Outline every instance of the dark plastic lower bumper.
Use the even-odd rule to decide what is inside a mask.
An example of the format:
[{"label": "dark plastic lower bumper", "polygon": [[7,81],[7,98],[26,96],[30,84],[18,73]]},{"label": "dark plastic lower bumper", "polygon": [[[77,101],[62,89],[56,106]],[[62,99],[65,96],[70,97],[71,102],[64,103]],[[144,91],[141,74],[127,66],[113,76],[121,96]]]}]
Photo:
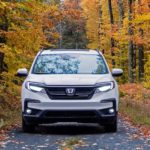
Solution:
[{"label": "dark plastic lower bumper", "polygon": [[106,117],[98,116],[93,118],[91,117],[56,117],[58,118],[51,117],[51,118],[39,116],[35,116],[23,115],[23,117],[26,123],[29,124],[45,124],[49,123],[64,122],[71,122],[86,123],[94,123],[107,124],[115,122],[117,115],[105,116]]}]

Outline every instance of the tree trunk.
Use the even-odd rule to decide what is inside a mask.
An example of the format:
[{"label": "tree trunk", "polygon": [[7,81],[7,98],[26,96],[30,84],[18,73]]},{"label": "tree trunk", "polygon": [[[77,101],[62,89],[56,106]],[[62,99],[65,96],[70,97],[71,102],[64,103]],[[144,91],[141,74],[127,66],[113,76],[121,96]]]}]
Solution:
[{"label": "tree trunk", "polygon": [[133,18],[133,9],[132,11],[133,0],[128,0],[128,18],[129,22],[128,27],[128,33],[130,40],[129,38],[128,53],[128,65],[129,79],[130,83],[133,83],[134,81],[134,46],[132,38],[133,34],[132,22]]},{"label": "tree trunk", "polygon": [[138,62],[138,66],[139,64],[138,69],[138,74],[139,72],[138,78],[139,76],[139,81],[141,81],[144,76],[144,47],[141,43],[138,47],[138,57],[139,55]]},{"label": "tree trunk", "polygon": [[4,57],[4,53],[0,52],[0,73],[2,73],[3,69],[3,65]]},{"label": "tree trunk", "polygon": [[[0,26],[0,30],[4,31],[8,31],[9,22],[8,19],[7,14],[7,10],[5,7],[4,12],[4,14],[2,20],[2,25]],[[1,37],[0,35],[0,43],[6,43],[6,37],[2,35]]]},{"label": "tree trunk", "polygon": [[102,12],[103,14],[102,9],[101,0],[99,0],[99,20],[98,33],[98,49],[101,50],[101,34],[102,20]]},{"label": "tree trunk", "polygon": [[[113,28],[114,23],[114,19],[112,5],[112,1],[110,0],[108,0],[108,7],[110,19],[111,28]],[[115,41],[113,37],[111,37],[110,41],[111,49],[112,63],[113,68],[115,65],[115,61],[113,57],[115,56],[114,49],[115,45]]]},{"label": "tree trunk", "polygon": [[123,23],[124,16],[124,12],[123,1],[121,0],[116,1],[118,2],[118,6],[119,14],[119,21],[120,29],[122,27]]},{"label": "tree trunk", "polygon": [[[142,43],[138,45],[138,76],[140,82],[144,76],[144,47]],[[139,34],[141,39],[143,39],[144,32],[142,28],[139,28]],[[141,0],[138,0],[138,4],[140,8],[141,5]],[[141,12],[140,12],[141,14],[143,13]]]},{"label": "tree trunk", "polygon": [[[123,26],[123,20],[125,16],[124,15],[124,11],[123,0],[117,0],[119,15],[119,30],[118,30],[120,38],[122,36],[121,33],[121,29]],[[123,55],[123,51],[125,51],[121,48],[120,43],[118,47],[120,50],[120,64],[121,68],[124,68],[124,61],[122,59]]]}]

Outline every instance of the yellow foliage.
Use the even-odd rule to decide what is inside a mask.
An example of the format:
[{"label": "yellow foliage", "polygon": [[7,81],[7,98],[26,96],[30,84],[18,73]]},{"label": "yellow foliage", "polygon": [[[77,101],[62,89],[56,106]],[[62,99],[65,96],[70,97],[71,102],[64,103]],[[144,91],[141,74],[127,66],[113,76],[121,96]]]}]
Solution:
[{"label": "yellow foliage", "polygon": [[[110,66],[112,58],[110,48],[111,50],[110,39],[112,36],[115,41],[115,47],[113,47],[113,51],[115,55],[113,58],[114,58],[116,63],[115,67],[120,67],[125,71],[123,79],[124,78],[127,82],[128,76],[128,49],[129,41],[132,40],[134,45],[135,45],[136,57],[136,62],[138,59],[138,47],[141,43],[142,44],[144,48],[145,58],[145,79],[146,81],[150,80],[150,76],[148,72],[150,72],[149,63],[150,57],[148,56],[147,51],[149,51],[150,47],[150,15],[149,0],[146,0],[134,1],[132,7],[132,20],[129,21],[129,8],[127,1],[123,1],[123,5],[124,15],[123,22],[120,22],[119,18],[119,8],[118,4],[116,0],[111,0],[112,4],[114,23],[112,26],[110,23],[110,15],[108,9],[108,1],[102,0],[101,1],[97,0],[83,0],[82,5],[84,13],[85,16],[87,20],[86,23],[86,31],[87,37],[89,41],[88,47],[91,48],[95,48],[95,49],[99,47],[101,50],[105,50],[105,55],[108,61]],[[133,31],[133,35],[129,35],[129,25],[130,23]],[[139,31],[141,28],[143,31],[143,36]],[[138,70],[138,63],[137,61],[137,66],[135,70]],[[102,16],[100,16],[100,11],[102,12]],[[138,76],[138,74],[135,75]]]},{"label": "yellow foliage", "polygon": [[53,5],[34,0],[29,1],[24,1],[20,2],[14,1],[0,1],[0,36],[5,42],[0,45],[0,51],[5,54],[4,60],[5,64],[4,69],[6,70],[0,74],[0,98],[3,103],[0,107],[0,117],[3,115],[2,110],[7,108],[12,109],[18,109],[20,102],[20,85],[22,84],[22,80],[15,76],[17,69],[25,67],[29,69],[35,55],[42,47],[48,46],[52,46],[58,41],[59,35],[56,30],[56,24],[61,18],[61,16],[57,6]]}]

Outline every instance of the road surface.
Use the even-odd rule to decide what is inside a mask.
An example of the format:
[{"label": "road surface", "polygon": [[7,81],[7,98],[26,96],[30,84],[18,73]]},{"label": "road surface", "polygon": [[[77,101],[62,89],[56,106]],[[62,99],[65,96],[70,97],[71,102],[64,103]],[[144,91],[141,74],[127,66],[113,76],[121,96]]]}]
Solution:
[{"label": "road surface", "polygon": [[144,136],[139,132],[139,130],[127,123],[121,119],[119,119],[119,128],[117,133],[105,133],[102,127],[100,127],[96,124],[68,124],[58,124],[43,126],[38,127],[36,133],[32,134],[22,133],[21,128],[19,127],[8,133],[8,138],[4,143],[3,147],[0,148],[0,149],[5,150],[150,150],[150,139],[146,138],[142,137]]}]

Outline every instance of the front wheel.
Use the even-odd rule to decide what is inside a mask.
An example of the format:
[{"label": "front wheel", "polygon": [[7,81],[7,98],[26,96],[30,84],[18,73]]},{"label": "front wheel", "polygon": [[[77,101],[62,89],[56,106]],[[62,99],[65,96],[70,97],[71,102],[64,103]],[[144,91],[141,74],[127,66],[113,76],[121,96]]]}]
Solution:
[{"label": "front wheel", "polygon": [[35,125],[31,125],[26,123],[23,118],[22,116],[22,128],[23,132],[28,133],[33,133],[35,130]]}]

